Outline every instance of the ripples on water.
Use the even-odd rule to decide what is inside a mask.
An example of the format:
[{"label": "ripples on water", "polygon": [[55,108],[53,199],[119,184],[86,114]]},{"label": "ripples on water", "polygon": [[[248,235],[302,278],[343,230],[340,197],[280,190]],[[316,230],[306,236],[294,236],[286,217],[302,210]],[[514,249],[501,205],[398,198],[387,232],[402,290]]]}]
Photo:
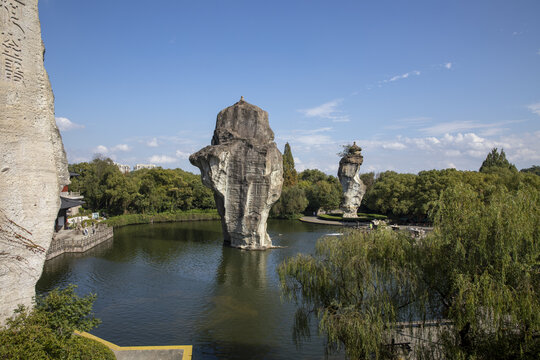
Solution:
[{"label": "ripples on water", "polygon": [[[103,323],[91,333],[119,345],[194,345],[194,359],[218,358],[237,359],[324,359],[323,339],[316,335],[299,349],[293,343],[291,334],[295,309],[292,304],[281,301],[278,278],[276,268],[283,260],[299,252],[312,253],[317,239],[326,234],[335,233],[335,228],[290,221],[269,221],[268,230],[274,244],[287,248],[249,252],[222,246],[221,226],[219,222],[174,223],[130,226],[115,230],[114,239],[81,255],[63,255],[46,263],[43,275],[36,288],[39,294],[56,287],[73,283],[79,286],[78,293],[85,294],[92,292],[99,294],[93,310]],[[312,334],[318,333],[314,328]]]}]

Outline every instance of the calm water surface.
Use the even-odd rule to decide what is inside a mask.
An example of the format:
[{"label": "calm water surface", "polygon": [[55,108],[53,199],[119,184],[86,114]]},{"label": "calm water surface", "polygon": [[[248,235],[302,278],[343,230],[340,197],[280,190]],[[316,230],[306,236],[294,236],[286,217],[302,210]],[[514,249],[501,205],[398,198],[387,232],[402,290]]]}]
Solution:
[{"label": "calm water surface", "polygon": [[316,240],[340,228],[302,223],[298,221],[269,221],[268,230],[274,244],[287,248],[250,252],[223,247],[220,223],[215,221],[204,222],[174,223],[130,226],[115,230],[114,239],[82,255],[66,254],[46,262],[44,272],[36,288],[38,294],[72,283],[78,285],[78,294],[97,293],[98,298],[94,306],[95,313],[103,323],[91,333],[122,346],[149,345],[193,345],[193,359],[324,359],[324,343],[322,337],[314,336],[297,349],[291,337],[295,309],[293,304],[281,300],[276,268],[283,260],[300,252],[313,253]]}]

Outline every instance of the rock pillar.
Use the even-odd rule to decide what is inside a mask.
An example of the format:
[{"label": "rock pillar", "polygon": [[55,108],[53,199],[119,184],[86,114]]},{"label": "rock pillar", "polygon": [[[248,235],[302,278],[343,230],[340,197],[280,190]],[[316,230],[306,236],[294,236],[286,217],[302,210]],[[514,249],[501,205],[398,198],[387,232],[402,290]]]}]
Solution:
[{"label": "rock pillar", "polygon": [[1,136],[0,149],[0,324],[11,315],[18,304],[32,306],[32,299],[35,294],[35,284],[41,275],[46,253],[52,239],[56,217],[60,206],[59,196],[62,186],[69,183],[66,156],[54,116],[54,99],[47,74],[44,68],[44,47],[42,42],[37,0],[3,0],[0,4],[0,132]]},{"label": "rock pillar", "polygon": [[341,209],[344,213],[343,218],[357,218],[357,210],[360,206],[364,195],[366,191],[366,187],[359,176],[360,167],[363,162],[363,157],[361,154],[361,148],[354,143],[340,161],[339,165],[338,176],[343,189],[344,199],[341,205]]},{"label": "rock pillar", "polygon": [[221,218],[225,245],[250,250],[259,250],[271,247],[272,243],[267,231],[267,220],[271,206],[280,198],[283,179],[283,169],[282,156],[274,142],[274,134],[269,125],[267,112],[241,99],[238,103],[223,110],[218,114],[214,134],[210,145],[190,156],[190,162],[200,168],[203,183],[214,191],[216,205]]}]

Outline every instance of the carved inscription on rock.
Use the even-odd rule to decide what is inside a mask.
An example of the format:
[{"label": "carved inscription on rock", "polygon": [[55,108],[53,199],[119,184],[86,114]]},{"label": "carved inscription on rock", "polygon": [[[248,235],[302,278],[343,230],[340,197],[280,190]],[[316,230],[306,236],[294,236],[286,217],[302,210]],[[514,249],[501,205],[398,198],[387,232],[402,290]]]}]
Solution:
[{"label": "carved inscription on rock", "polygon": [[21,24],[22,10],[25,5],[21,0],[0,0],[0,23],[2,26],[0,33],[0,79],[15,82],[23,82],[24,78],[22,53],[21,48],[21,43],[25,38],[25,31]]}]

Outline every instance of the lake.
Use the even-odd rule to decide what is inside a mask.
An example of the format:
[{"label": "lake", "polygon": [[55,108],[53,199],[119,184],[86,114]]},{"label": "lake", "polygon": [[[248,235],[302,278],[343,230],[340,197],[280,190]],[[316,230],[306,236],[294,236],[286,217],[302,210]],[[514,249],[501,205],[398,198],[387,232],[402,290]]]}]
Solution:
[{"label": "lake", "polygon": [[37,293],[43,293],[56,287],[77,284],[79,295],[99,294],[94,306],[95,315],[102,320],[102,324],[90,332],[120,346],[166,345],[193,345],[193,359],[324,359],[324,340],[313,327],[311,340],[297,347],[292,340],[295,305],[282,299],[276,267],[284,260],[298,253],[312,253],[317,240],[327,234],[339,232],[339,227],[310,224],[293,221],[269,220],[268,231],[274,244],[285,248],[250,252],[222,246],[221,224],[217,221],[186,222],[130,226],[116,229],[114,239],[83,254],[65,254],[46,262],[43,274],[36,287]]}]

